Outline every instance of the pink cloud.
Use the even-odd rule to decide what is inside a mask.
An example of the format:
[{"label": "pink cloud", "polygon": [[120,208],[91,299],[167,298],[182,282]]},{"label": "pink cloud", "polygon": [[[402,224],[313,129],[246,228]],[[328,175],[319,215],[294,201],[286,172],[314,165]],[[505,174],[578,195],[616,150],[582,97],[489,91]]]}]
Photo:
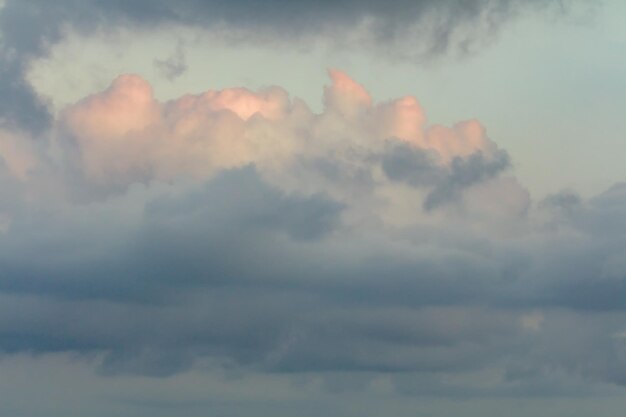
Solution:
[{"label": "pink cloud", "polygon": [[393,137],[407,141],[419,147],[426,147],[426,143],[424,137],[424,131],[426,124],[426,117],[424,112],[417,99],[411,96],[406,97],[395,100],[379,105],[376,111],[379,116],[376,122],[380,130],[380,134],[384,137]]},{"label": "pink cloud", "polygon": [[122,137],[133,132],[141,131],[158,121],[160,116],[160,107],[153,96],[152,88],[148,82],[136,75],[122,75],[115,80],[107,90],[87,97],[68,109],[65,114],[65,119],[74,133],[86,140],[102,140]]},{"label": "pink cloud", "polygon": [[338,111],[348,116],[353,116],[371,107],[372,103],[372,99],[370,95],[363,86],[352,79],[346,74],[336,69],[332,69],[328,71],[332,84],[326,87],[324,93],[324,101],[327,111]]},{"label": "pink cloud", "polygon": [[0,169],[5,166],[10,174],[23,181],[27,180],[29,173],[37,166],[38,161],[30,139],[20,137],[10,132],[4,130],[0,130]]},{"label": "pink cloud", "polygon": [[435,125],[427,128],[425,132],[425,142],[424,147],[433,149],[437,151],[444,161],[448,162],[453,158],[457,156],[467,156],[477,151],[482,151],[486,156],[491,156],[496,148],[495,144],[489,140],[486,134],[486,130],[478,120],[468,120],[456,124],[451,128],[439,125]]},{"label": "pink cloud", "polygon": [[185,96],[166,102],[159,101],[154,97],[151,86],[138,75],[119,76],[108,89],[90,96],[67,108],[62,115],[62,123],[79,151],[78,161],[87,177],[93,182],[126,185],[138,180],[167,180],[182,176],[206,178],[221,170],[253,163],[262,174],[272,178],[279,185],[290,189],[329,193],[339,199],[346,195],[346,185],[300,162],[307,160],[324,160],[341,172],[342,181],[354,181],[365,173],[382,187],[385,182],[372,162],[371,156],[384,151],[386,141],[391,138],[406,142],[417,149],[427,151],[435,157],[435,162],[445,167],[455,156],[466,157],[479,150],[488,159],[498,147],[487,137],[485,128],[476,120],[463,121],[451,127],[428,124],[424,110],[416,98],[409,96],[376,104],[366,89],[343,72],[330,69],[331,84],[324,89],[324,110],[317,115],[301,100],[291,100],[287,92],[277,86],[255,92],[242,88],[233,88]]}]

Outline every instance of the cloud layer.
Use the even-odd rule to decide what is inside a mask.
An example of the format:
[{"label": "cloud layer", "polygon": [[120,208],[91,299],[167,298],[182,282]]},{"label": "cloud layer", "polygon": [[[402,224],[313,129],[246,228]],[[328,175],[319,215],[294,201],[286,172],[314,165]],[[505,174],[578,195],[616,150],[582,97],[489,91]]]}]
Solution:
[{"label": "cloud layer", "polygon": [[[510,156],[490,139],[485,128],[474,119],[447,127],[429,123],[419,102],[411,96],[376,104],[364,87],[340,71],[331,70],[322,112],[317,114],[278,86],[255,92],[240,88],[211,91],[163,102],[156,99],[149,84],[137,75],[121,75],[108,87],[66,108],[39,144],[5,129],[0,136],[0,349],[4,354],[70,352],[99,358],[94,365],[102,375],[130,374],[163,377],[198,368],[205,360],[224,368],[268,374],[388,375],[397,395],[498,396],[549,394],[590,394],[598,387],[626,383],[624,321],[626,188],[619,184],[588,201],[566,191],[535,204],[510,172]],[[362,389],[362,379],[329,379],[329,383]],[[473,375],[491,374],[476,385]]]}]

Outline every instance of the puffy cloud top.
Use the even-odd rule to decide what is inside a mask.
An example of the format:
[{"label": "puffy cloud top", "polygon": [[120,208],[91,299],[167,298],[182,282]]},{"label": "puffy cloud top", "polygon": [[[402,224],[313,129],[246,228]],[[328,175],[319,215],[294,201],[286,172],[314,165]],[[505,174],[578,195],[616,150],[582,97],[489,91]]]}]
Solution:
[{"label": "puffy cloud top", "polygon": [[433,169],[445,169],[457,158],[466,158],[479,153],[486,160],[496,158],[497,148],[487,137],[485,129],[475,120],[460,123],[451,128],[427,125],[423,110],[415,98],[407,97],[375,105],[365,88],[340,71],[330,70],[331,83],[324,91],[324,112],[315,115],[301,100],[292,101],[283,89],[274,87],[258,92],[235,88],[189,95],[164,103],[156,101],[148,83],[137,75],[122,75],[106,90],[88,97],[65,110],[62,115],[68,138],[78,147],[83,167],[87,175],[102,183],[110,181],[129,184],[140,178],[172,179],[182,174],[206,177],[219,169],[239,167],[253,162],[264,172],[286,171],[294,163],[314,158],[320,153],[343,153],[330,158],[342,163],[341,158],[349,158],[364,171],[371,171],[371,159],[386,152],[386,141],[399,141],[418,152],[426,153],[433,162]]}]

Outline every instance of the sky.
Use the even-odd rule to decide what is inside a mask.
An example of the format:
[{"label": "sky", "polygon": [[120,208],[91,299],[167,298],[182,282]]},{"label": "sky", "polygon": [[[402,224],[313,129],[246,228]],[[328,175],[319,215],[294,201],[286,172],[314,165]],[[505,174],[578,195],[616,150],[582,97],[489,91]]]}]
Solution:
[{"label": "sky", "polygon": [[433,417],[622,416],[626,403],[626,87],[626,4],[616,0],[386,0],[289,1],[145,0],[0,0],[0,415],[29,417],[196,416],[216,415],[227,417],[355,416]]}]

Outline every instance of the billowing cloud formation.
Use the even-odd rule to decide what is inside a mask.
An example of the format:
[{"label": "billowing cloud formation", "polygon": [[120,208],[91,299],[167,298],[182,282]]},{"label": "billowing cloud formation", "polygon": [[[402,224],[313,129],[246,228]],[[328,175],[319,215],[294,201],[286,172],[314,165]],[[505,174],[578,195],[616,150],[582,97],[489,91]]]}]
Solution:
[{"label": "billowing cloud formation", "polygon": [[[388,180],[420,185],[432,190],[423,204],[430,209],[451,201],[465,188],[493,178],[508,166],[508,157],[488,139],[484,128],[475,120],[460,123],[452,128],[428,125],[423,110],[413,96],[375,105],[365,89],[341,71],[331,70],[331,83],[324,91],[325,110],[315,115],[304,102],[290,99],[286,91],[275,86],[257,93],[238,88],[207,92],[162,103],[155,100],[149,83],[135,75],[122,75],[105,91],[88,97],[65,110],[62,118],[68,140],[77,151],[78,163],[91,182],[124,187],[139,180],[171,180],[182,175],[206,179],[220,170],[240,167],[253,163],[267,178],[289,176],[291,184],[281,184],[289,189],[298,189],[306,185],[310,192],[327,192],[342,200],[345,189],[341,181],[356,182],[373,187]],[[315,166],[321,162],[328,166]]]},{"label": "billowing cloud formation", "polygon": [[[524,1],[514,0],[477,0],[444,2],[429,0],[360,1],[352,0],[315,2],[274,0],[261,2],[245,0],[227,1],[199,0],[139,0],[133,1],[67,0],[51,2],[40,0],[6,0],[0,12],[0,94],[7,98],[0,103],[0,122],[39,132],[46,127],[50,120],[46,107],[26,80],[26,72],[34,59],[45,55],[50,47],[62,39],[64,31],[71,29],[87,35],[101,29],[108,30],[129,26],[138,29],[157,28],[163,25],[180,25],[227,33],[229,38],[255,43],[260,39],[279,41],[289,34],[289,39],[332,36],[333,43],[349,46],[354,44],[372,46],[378,49],[411,58],[433,56],[455,48],[466,53],[478,41],[493,33],[510,17],[523,10],[560,2],[545,0]],[[160,67],[168,77],[174,77],[185,69],[179,54],[174,60],[161,62]]]},{"label": "billowing cloud formation", "polygon": [[4,130],[0,136],[0,349],[5,354],[68,352],[94,358],[92,364],[103,375],[137,374],[160,378],[210,366],[269,375],[324,375],[330,385],[368,390],[366,381],[384,375],[396,395],[503,396],[548,394],[593,394],[598,387],[625,385],[626,374],[624,326],[626,274],[624,247],[626,188],[620,184],[590,200],[565,191],[532,207],[529,195],[509,171],[509,155],[488,138],[486,129],[475,119],[446,127],[429,123],[419,102],[411,96],[377,104],[362,85],[335,69],[324,92],[324,110],[318,114],[277,86],[256,92],[240,88],[211,91],[163,102],[156,99],[149,84],[137,75],[122,75],[108,88],[65,108],[39,148]]}]

